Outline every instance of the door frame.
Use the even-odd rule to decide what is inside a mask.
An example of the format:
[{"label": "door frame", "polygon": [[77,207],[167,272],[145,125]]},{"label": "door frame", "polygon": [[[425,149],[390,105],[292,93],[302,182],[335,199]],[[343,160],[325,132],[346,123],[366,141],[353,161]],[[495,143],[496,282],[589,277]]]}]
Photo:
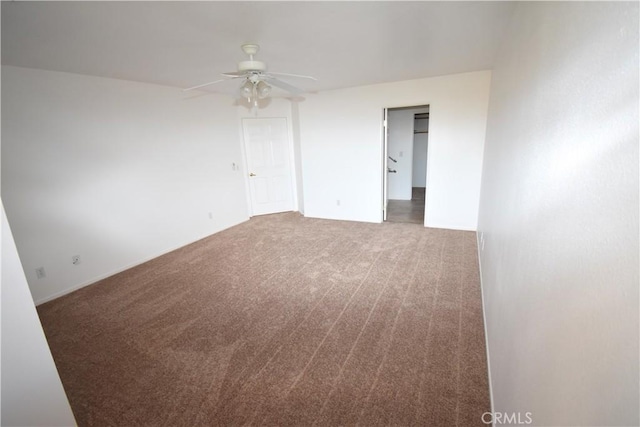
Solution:
[{"label": "door frame", "polygon": [[[432,125],[431,114],[433,105],[430,101],[421,104],[386,107],[383,108],[381,128],[382,164],[382,181],[382,222],[384,223],[387,219],[388,191],[388,123],[388,111],[400,109],[415,109],[426,108],[430,114],[429,127],[430,130]],[[427,158],[425,184],[425,196],[424,219],[423,226],[427,227],[427,201],[428,203],[427,191],[429,187],[429,177],[431,169],[432,156],[430,155],[431,147],[431,142],[427,143]],[[413,162],[410,167],[413,168]]]},{"label": "door frame", "polygon": [[388,151],[388,108],[383,108],[383,115],[382,138],[383,143],[382,180],[382,189],[383,193],[382,208],[383,213],[382,222],[387,221],[388,197]]}]

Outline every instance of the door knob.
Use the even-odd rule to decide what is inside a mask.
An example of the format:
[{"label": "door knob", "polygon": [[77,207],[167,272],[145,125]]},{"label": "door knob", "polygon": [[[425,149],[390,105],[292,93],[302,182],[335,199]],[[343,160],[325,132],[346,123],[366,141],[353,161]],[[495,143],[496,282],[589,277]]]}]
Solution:
[{"label": "door knob", "polygon": [[252,173],[250,173],[249,176],[252,177],[256,176],[256,174]]}]

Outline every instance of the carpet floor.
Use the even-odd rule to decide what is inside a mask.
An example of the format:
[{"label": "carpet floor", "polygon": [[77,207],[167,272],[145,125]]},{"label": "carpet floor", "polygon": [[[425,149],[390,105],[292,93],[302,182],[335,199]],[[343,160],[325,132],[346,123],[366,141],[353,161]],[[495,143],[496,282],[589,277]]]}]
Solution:
[{"label": "carpet floor", "polygon": [[205,426],[254,424],[267,425],[360,425],[483,426],[481,414],[490,410],[482,309],[477,261],[475,233],[425,228],[414,224],[375,224],[309,219],[293,213],[258,217],[38,307],[38,312],[70,403],[80,426]]}]

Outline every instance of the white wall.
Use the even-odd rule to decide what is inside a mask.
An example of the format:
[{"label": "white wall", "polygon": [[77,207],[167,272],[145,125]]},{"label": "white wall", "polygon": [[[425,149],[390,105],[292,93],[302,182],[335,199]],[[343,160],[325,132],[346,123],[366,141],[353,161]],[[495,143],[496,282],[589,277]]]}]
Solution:
[{"label": "white wall", "polygon": [[1,248],[2,257],[1,280],[1,373],[1,411],[0,424],[4,426],[71,426],[76,424],[65,394],[29,291],[5,213],[2,207],[1,230],[2,243]]},{"label": "white wall", "polygon": [[[413,162],[412,185],[414,187],[420,187],[422,188],[426,187],[426,174],[427,160],[428,138],[428,133],[418,133],[414,135],[413,142]],[[415,120],[415,124],[414,129],[417,131],[428,131],[428,119],[421,119],[419,120]]]},{"label": "white wall", "polygon": [[638,88],[638,3],[600,2],[519,2],[493,73],[482,186],[479,228],[485,240],[480,255],[494,408],[501,412],[530,411],[535,425],[639,425],[638,308],[639,259]]},{"label": "white wall", "polygon": [[[31,291],[36,302],[41,302],[246,220],[248,216],[243,171],[233,170],[232,163],[243,164],[237,110],[231,99],[214,95],[184,94],[180,89],[72,74],[2,66],[2,195]],[[46,271],[45,279],[36,279],[35,269],[42,266]],[[70,260],[73,255],[81,255],[81,264],[74,266]]]},{"label": "white wall", "polygon": [[388,174],[388,196],[390,200],[411,200],[412,194],[413,145],[414,117],[416,110],[410,109],[400,109],[396,110],[389,110],[387,118],[388,122],[388,135],[387,139],[388,155],[398,162],[388,161],[389,168],[397,172]]},{"label": "white wall", "polygon": [[[430,104],[430,139],[427,183],[430,187],[425,220],[427,226],[434,227],[475,230],[476,226],[489,89],[491,72],[487,71],[476,72],[322,92],[310,96],[299,105],[305,204],[305,216],[371,222],[382,222],[382,117],[384,108]],[[338,207],[336,200],[342,201]]]}]

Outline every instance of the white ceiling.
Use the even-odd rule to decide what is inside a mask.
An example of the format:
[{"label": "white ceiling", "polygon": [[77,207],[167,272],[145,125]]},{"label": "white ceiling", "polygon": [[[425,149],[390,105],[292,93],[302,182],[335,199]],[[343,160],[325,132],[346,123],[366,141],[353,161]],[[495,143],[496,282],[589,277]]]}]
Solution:
[{"label": "white ceiling", "polygon": [[[490,69],[514,5],[509,2],[192,2],[8,2],[2,1],[2,64],[76,73],[181,87],[187,87],[218,79],[221,72],[235,71],[237,62],[246,58],[239,47],[246,42],[257,42],[262,47],[256,58],[267,62],[271,71],[311,75],[318,78],[317,82],[292,79],[287,81],[309,90],[322,90]],[[226,82],[210,88],[224,92],[226,87],[237,83]]]}]

